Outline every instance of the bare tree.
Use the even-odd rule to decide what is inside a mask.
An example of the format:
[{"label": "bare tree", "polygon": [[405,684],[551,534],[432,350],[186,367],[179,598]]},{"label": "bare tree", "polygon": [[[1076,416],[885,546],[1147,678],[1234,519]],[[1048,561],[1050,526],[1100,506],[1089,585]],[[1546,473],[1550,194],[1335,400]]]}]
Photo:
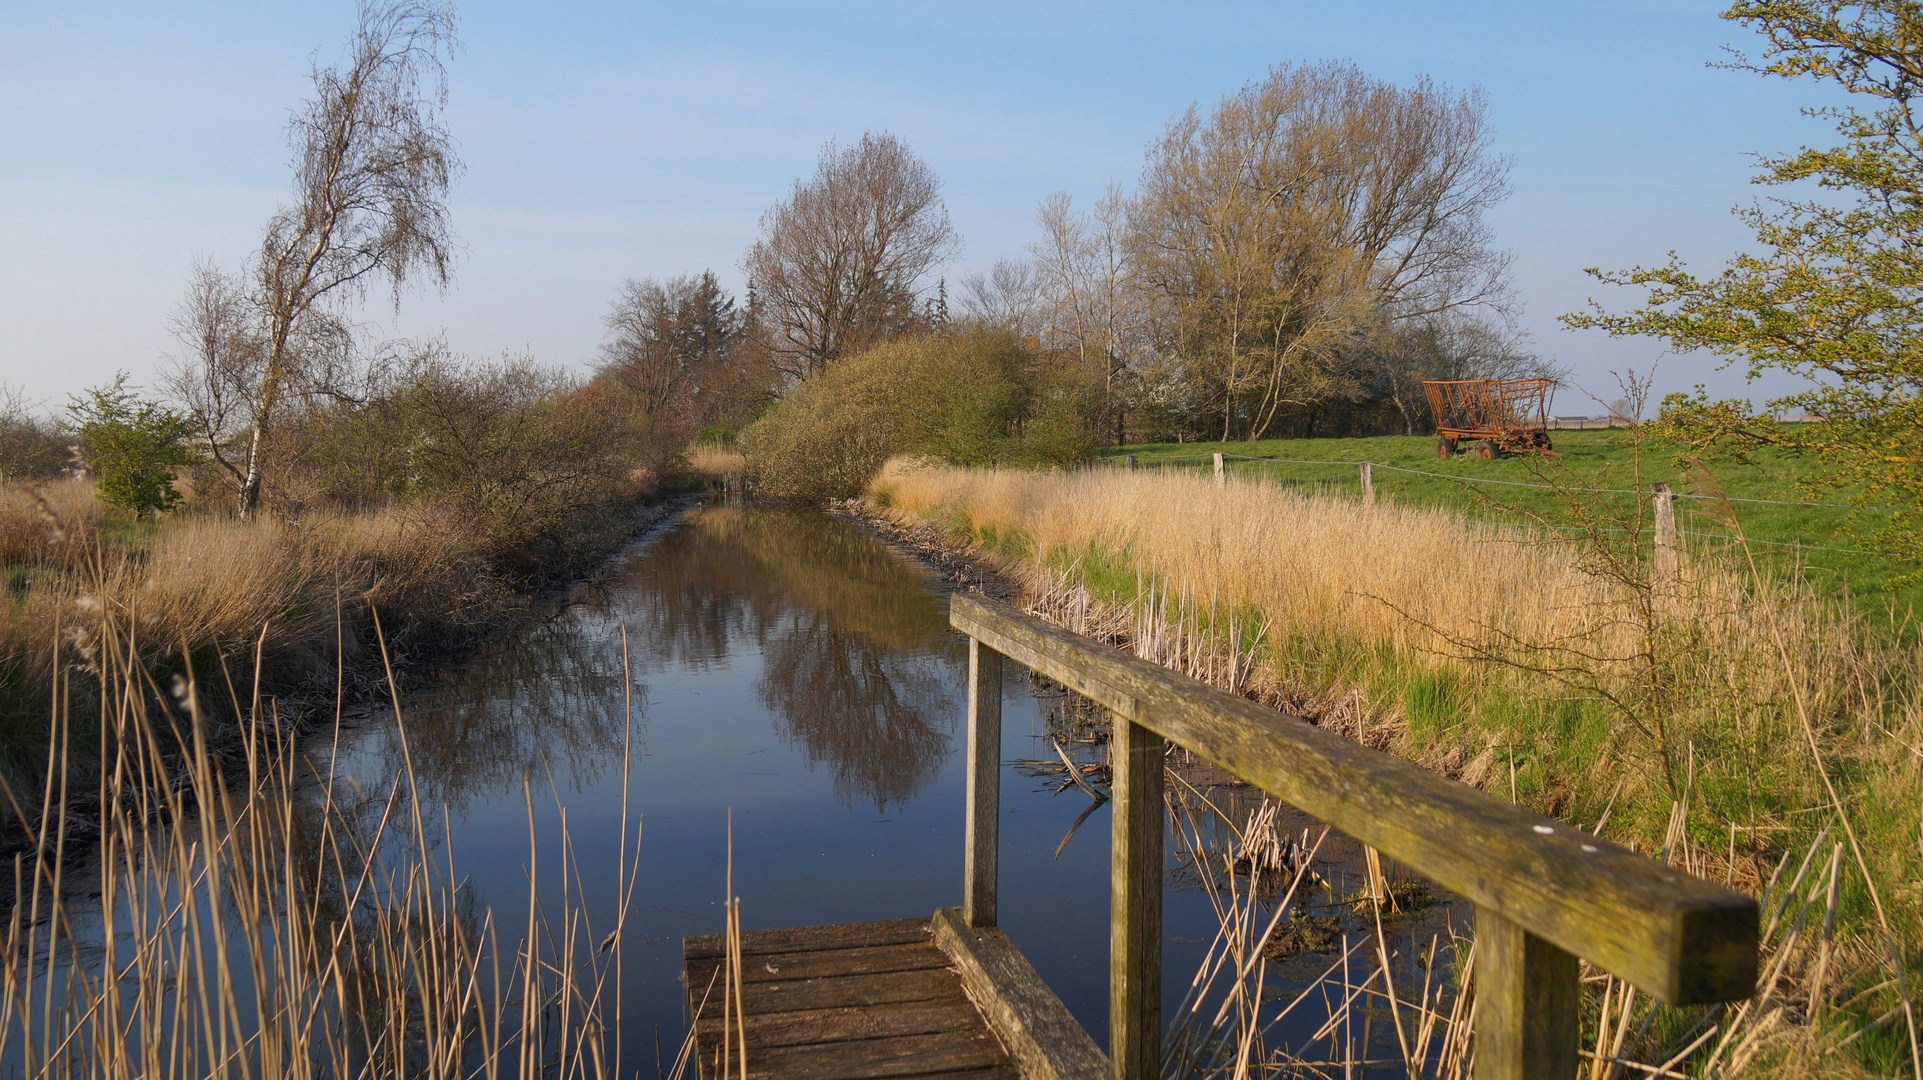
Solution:
[{"label": "bare tree", "polygon": [[46,479],[58,475],[73,456],[59,424],[44,412],[42,403],[30,402],[22,389],[0,383],[0,483]]},{"label": "bare tree", "polygon": [[1534,351],[1526,333],[1500,319],[1456,309],[1404,320],[1378,340],[1374,362],[1387,394],[1403,418],[1405,434],[1412,435],[1433,421],[1420,383],[1425,380],[1512,379],[1547,379],[1559,383],[1568,377],[1568,371]]},{"label": "bare tree", "polygon": [[822,150],[813,179],[797,183],[789,197],[766,212],[761,221],[761,237],[741,260],[761,313],[769,325],[779,363],[790,378],[801,380],[820,373],[845,354],[919,324],[922,316],[920,285],[928,273],[958,252],[960,243],[939,197],[940,182],[931,169],[893,135],[869,131],[853,146],[843,147],[831,140]]},{"label": "bare tree", "polygon": [[443,289],[449,281],[453,244],[445,200],[460,164],[443,120],[446,102],[445,57],[456,46],[454,10],[438,0],[364,0],[342,65],[313,68],[314,97],[295,110],[289,126],[294,159],[294,198],[269,220],[259,252],[236,278],[205,265],[197,267],[173,326],[187,353],[174,380],[175,392],[193,408],[216,459],[236,477],[240,517],[255,515],[265,477],[269,447],[282,412],[301,396],[336,383],[352,348],[352,327],[346,311],[384,280],[397,307],[406,284],[423,277]]},{"label": "bare tree", "polygon": [[1089,214],[1076,214],[1066,191],[1045,197],[1034,218],[1044,235],[1028,247],[1037,265],[1037,287],[1048,310],[1050,340],[1075,351],[1084,370],[1098,377],[1104,390],[1104,406],[1114,422],[1116,442],[1123,441],[1129,360],[1143,345],[1143,334],[1152,319],[1151,298],[1143,295],[1133,274],[1126,251],[1127,199],[1113,184]]},{"label": "bare tree", "polygon": [[1351,64],[1281,67],[1221,102],[1205,122],[1193,108],[1173,122],[1149,155],[1140,194],[1130,207],[1129,259],[1140,281],[1171,307],[1171,345],[1214,392],[1224,434],[1261,435],[1283,407],[1313,408],[1330,399],[1358,399],[1367,392],[1370,372],[1362,342],[1394,322],[1472,306],[1500,306],[1508,300],[1507,255],[1494,249],[1483,213],[1507,193],[1507,161],[1490,153],[1483,98],[1435,87],[1425,80],[1406,88],[1369,78]]},{"label": "bare tree", "polygon": [[996,261],[988,273],[972,271],[963,275],[963,319],[987,327],[1007,330],[1023,337],[1036,333],[1041,300],[1038,276],[1033,266],[1026,261],[1003,258]]},{"label": "bare tree", "polygon": [[697,276],[681,276],[662,281],[648,278],[626,280],[604,320],[608,333],[602,344],[601,374],[622,390],[626,401],[642,416],[664,417],[673,410],[693,411],[696,397],[727,380],[727,361],[746,335],[745,317],[710,271]]},{"label": "bare tree", "polygon": [[237,489],[247,476],[246,447],[234,443],[252,427],[264,364],[256,312],[242,280],[225,273],[209,260],[197,263],[190,274],[188,292],[169,320],[173,334],[184,349],[166,383],[168,392],[186,406],[212,463],[231,476]]}]

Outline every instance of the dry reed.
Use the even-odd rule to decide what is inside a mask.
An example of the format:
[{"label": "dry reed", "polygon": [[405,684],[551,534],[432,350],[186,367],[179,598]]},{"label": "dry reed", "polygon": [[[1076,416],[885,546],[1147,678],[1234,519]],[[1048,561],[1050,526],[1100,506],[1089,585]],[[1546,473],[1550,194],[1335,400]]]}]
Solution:
[{"label": "dry reed", "polygon": [[687,458],[690,468],[697,473],[716,478],[732,473],[739,473],[745,468],[746,458],[738,452],[706,444],[698,444],[688,449]]},{"label": "dry reed", "polygon": [[[1260,611],[1276,637],[1314,642],[1369,642],[1418,661],[1466,657],[1480,644],[1606,636],[1599,644],[1625,649],[1608,609],[1621,601],[1607,582],[1583,572],[1581,552],[1533,533],[1434,510],[1364,505],[1347,499],[1294,493],[1279,486],[1168,473],[1089,471],[1053,473],[918,466],[896,461],[877,478],[871,489],[885,504],[916,515],[958,520],[974,531],[1023,537],[1031,554],[1096,554],[1119,562],[1206,609]],[[1740,609],[1741,582],[1715,575],[1684,599],[1699,617],[1727,618]],[[1736,635],[1754,628],[1732,621],[1725,629]]]},{"label": "dry reed", "polygon": [[[231,702],[247,718],[243,767],[225,772],[211,755],[201,684],[190,675],[167,693],[145,676],[125,621],[108,616],[98,628],[95,665],[108,676],[96,731],[64,707],[52,719],[55,741],[29,851],[14,857],[15,896],[0,964],[0,1061],[28,1077],[600,1077],[617,1073],[621,941],[638,874],[639,822],[625,821],[612,925],[596,925],[582,899],[586,881],[563,819],[558,855],[562,900],[556,907],[535,899],[543,854],[534,841],[531,788],[524,789],[530,824],[528,921],[519,929],[498,924],[467,897],[451,852],[438,858],[409,770],[371,795],[334,780],[330,764],[302,760],[258,702]],[[72,797],[74,744],[93,736],[109,747],[94,775],[104,816],[97,840],[77,838],[60,808]],[[397,702],[392,718],[404,746],[408,727]],[[675,1076],[690,1059],[684,1046]]]}]

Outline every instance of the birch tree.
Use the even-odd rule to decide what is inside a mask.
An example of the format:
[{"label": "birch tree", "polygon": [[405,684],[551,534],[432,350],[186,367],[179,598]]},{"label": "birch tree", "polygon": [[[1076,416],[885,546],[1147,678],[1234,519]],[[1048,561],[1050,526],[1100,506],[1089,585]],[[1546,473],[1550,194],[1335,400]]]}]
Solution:
[{"label": "birch tree", "polygon": [[255,517],[267,477],[270,447],[283,415],[304,396],[337,387],[352,345],[351,309],[378,285],[387,285],[396,308],[407,285],[422,280],[444,289],[449,280],[454,246],[446,200],[460,166],[444,117],[446,98],[445,60],[456,46],[454,9],[438,0],[364,2],[340,64],[312,68],[313,97],[294,110],[289,127],[294,176],[292,199],[270,218],[258,251],[238,274],[229,275],[208,264],[197,268],[173,327],[186,350],[173,387],[191,407],[215,461],[234,478],[239,516]]},{"label": "birch tree", "polygon": [[1104,410],[1115,425],[1115,441],[1123,441],[1130,355],[1138,349],[1151,316],[1150,298],[1141,294],[1126,251],[1127,199],[1113,184],[1089,213],[1077,213],[1067,192],[1058,192],[1044,199],[1034,216],[1043,238],[1029,245],[1049,317],[1049,338],[1075,351],[1085,371],[1095,375],[1104,391]]}]

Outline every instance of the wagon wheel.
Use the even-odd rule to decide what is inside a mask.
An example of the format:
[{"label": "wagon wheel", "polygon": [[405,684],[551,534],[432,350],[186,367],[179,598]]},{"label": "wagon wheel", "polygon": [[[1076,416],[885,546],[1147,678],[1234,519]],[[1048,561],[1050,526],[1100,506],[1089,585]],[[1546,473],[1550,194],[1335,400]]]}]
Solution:
[{"label": "wagon wheel", "polygon": [[1499,445],[1492,439],[1484,439],[1475,450],[1477,457],[1484,460],[1492,460],[1502,455],[1502,451]]},{"label": "wagon wheel", "polygon": [[1438,436],[1437,453],[1439,458],[1448,458],[1456,451],[1456,441],[1445,436]]}]

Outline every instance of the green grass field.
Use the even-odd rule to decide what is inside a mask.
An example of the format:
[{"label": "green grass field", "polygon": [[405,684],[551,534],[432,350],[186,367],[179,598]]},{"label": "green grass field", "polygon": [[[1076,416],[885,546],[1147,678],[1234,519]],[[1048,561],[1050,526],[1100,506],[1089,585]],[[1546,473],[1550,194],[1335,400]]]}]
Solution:
[{"label": "green grass field", "polygon": [[[1210,470],[1214,451],[1225,453],[1230,474],[1336,495],[1360,496],[1359,461],[1371,461],[1378,499],[1409,505],[1455,509],[1480,518],[1527,524],[1534,515],[1552,525],[1566,525],[1584,515],[1618,518],[1617,525],[1631,524],[1639,507],[1637,496],[1574,490],[1592,488],[1647,491],[1652,482],[1667,482],[1680,494],[1709,494],[1710,483],[1673,465],[1670,447],[1645,442],[1640,454],[1628,429],[1552,431],[1559,458],[1513,457],[1486,461],[1465,454],[1439,460],[1434,436],[1129,445],[1103,451],[1108,460],[1134,453],[1140,467]],[[1724,463],[1712,467],[1713,482],[1720,485],[1753,549],[1776,571],[1800,572],[1818,593],[1849,600],[1867,614],[1905,613],[1923,599],[1923,585],[1892,588],[1892,582],[1916,567],[1890,558],[1853,550],[1885,521],[1888,513],[1846,506],[1843,492],[1811,493],[1801,485],[1815,472],[1812,460],[1763,450],[1747,465]],[[1725,510],[1707,499],[1678,498],[1678,524],[1689,547],[1727,550]],[[1739,501],[1746,499],[1822,502],[1829,506],[1795,506]],[[1644,496],[1642,526],[1651,524]]]}]

